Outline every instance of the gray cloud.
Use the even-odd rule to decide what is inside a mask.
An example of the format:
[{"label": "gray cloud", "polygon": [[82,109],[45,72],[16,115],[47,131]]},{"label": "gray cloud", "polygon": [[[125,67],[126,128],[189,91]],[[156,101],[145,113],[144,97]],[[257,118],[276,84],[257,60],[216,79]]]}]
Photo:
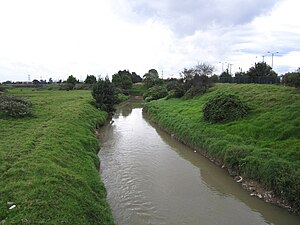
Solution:
[{"label": "gray cloud", "polygon": [[136,20],[143,20],[151,18],[161,20],[168,24],[177,35],[183,36],[192,34],[197,30],[204,30],[212,27],[231,26],[239,25],[249,23],[256,17],[262,14],[266,14],[279,0],[210,0],[154,0],[150,1],[146,0],[127,0],[127,3],[132,12],[131,17]]}]

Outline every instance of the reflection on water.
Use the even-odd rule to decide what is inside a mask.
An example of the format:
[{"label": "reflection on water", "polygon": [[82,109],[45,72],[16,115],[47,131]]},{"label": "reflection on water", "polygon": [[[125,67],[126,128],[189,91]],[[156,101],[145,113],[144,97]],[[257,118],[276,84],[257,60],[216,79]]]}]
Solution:
[{"label": "reflection on water", "polygon": [[130,103],[122,106],[117,112],[113,119],[113,123],[102,128],[100,138],[103,143],[99,155],[101,162],[101,177],[107,189],[107,197],[117,224],[180,224],[295,224],[299,224],[299,217],[291,215],[283,209],[267,204],[257,198],[253,198],[236,183],[221,169],[190,149],[178,142],[143,118],[142,110],[138,104]]}]

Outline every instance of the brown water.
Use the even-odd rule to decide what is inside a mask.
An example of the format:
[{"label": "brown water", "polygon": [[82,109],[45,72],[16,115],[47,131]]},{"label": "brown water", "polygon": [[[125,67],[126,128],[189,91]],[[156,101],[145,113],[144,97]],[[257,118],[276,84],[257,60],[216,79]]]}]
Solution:
[{"label": "brown water", "polygon": [[175,225],[250,225],[271,224],[294,225],[300,225],[300,217],[290,214],[285,210],[266,203],[259,199],[252,197],[244,190],[223,170],[213,164],[205,158],[175,140],[149,122],[142,112],[141,106],[128,103],[120,108],[114,116],[113,123],[101,128],[101,137],[102,145],[99,155],[101,162],[100,173],[107,190],[107,197],[117,224],[124,225],[138,225],[149,224],[158,225],[162,224]]}]

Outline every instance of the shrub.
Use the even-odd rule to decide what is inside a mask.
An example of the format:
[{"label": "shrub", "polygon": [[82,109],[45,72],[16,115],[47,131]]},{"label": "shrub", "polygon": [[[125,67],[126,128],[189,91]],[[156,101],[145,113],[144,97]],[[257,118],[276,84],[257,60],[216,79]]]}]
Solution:
[{"label": "shrub", "polygon": [[116,104],[115,90],[112,83],[110,81],[106,76],[105,80],[99,79],[95,85],[93,87],[92,95],[96,102],[97,107],[98,107],[102,110],[109,112],[113,112],[115,110],[114,107],[115,102]]},{"label": "shrub", "polygon": [[300,88],[300,72],[292,72],[294,73],[289,73],[285,74],[283,78],[283,82],[288,85],[291,86],[298,88]]},{"label": "shrub", "polygon": [[229,94],[219,94],[207,102],[203,110],[204,115],[204,119],[212,123],[231,121],[245,117],[249,112],[249,109],[237,96]]},{"label": "shrub", "polygon": [[2,113],[5,115],[16,118],[28,116],[32,114],[31,108],[32,104],[30,102],[18,97],[12,96],[0,95],[0,113]]},{"label": "shrub", "polygon": [[6,90],[5,87],[0,86],[0,93],[3,92],[7,91]]},{"label": "shrub", "polygon": [[167,96],[168,94],[168,92],[165,86],[163,85],[156,85],[148,89],[145,93],[143,97],[146,101],[156,100]]}]

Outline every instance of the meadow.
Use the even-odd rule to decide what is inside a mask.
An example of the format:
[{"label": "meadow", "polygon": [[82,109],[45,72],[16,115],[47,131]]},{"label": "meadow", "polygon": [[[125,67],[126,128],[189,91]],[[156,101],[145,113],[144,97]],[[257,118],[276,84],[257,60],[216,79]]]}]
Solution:
[{"label": "meadow", "polygon": [[[145,109],[157,123],[169,132],[176,135],[181,141],[190,145],[195,148],[201,148],[204,154],[218,161],[221,165],[225,164],[229,171],[260,182],[267,189],[273,190],[275,194],[287,200],[296,209],[300,209],[300,91],[294,88],[275,85],[241,84],[216,84],[206,94],[189,99],[162,99],[145,104]],[[250,115],[242,119],[231,122],[212,124],[204,120],[202,111],[205,104],[208,100],[221,93],[238,95],[240,99],[250,107]]]},{"label": "meadow", "polygon": [[99,159],[97,155],[99,145],[94,132],[96,124],[104,124],[107,118],[107,114],[98,110],[90,104],[92,100],[91,91],[78,90],[74,91],[40,90],[29,88],[9,89],[8,93],[17,96],[21,96],[32,102],[33,110],[33,116],[15,119],[1,116],[0,122],[0,224],[114,224],[110,208],[106,200],[106,190],[99,176]]}]

